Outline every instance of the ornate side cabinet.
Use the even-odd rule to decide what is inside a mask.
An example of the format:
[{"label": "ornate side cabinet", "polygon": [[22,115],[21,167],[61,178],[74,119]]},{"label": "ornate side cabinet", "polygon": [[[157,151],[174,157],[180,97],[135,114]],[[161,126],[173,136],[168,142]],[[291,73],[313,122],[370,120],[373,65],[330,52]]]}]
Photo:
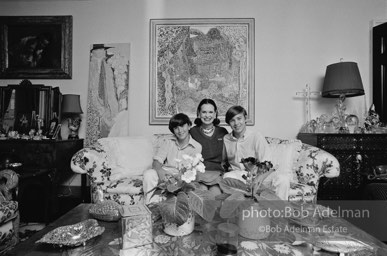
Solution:
[{"label": "ornate side cabinet", "polygon": [[57,201],[58,188],[63,182],[73,175],[73,173],[70,168],[70,161],[72,156],[79,150],[83,148],[83,139],[73,140],[33,140],[11,139],[7,140],[0,140],[0,155],[11,154],[23,165],[15,171],[19,174],[19,190],[18,197],[21,220],[25,222],[51,222],[55,217],[58,210],[58,199]]},{"label": "ornate side cabinet", "polygon": [[387,164],[387,134],[323,134],[301,133],[297,137],[303,142],[321,148],[334,155],[340,163],[340,177],[332,179],[321,179],[319,187],[318,196],[318,200],[352,200],[361,199],[363,190],[367,182],[366,176],[372,173],[373,169],[376,165]]}]

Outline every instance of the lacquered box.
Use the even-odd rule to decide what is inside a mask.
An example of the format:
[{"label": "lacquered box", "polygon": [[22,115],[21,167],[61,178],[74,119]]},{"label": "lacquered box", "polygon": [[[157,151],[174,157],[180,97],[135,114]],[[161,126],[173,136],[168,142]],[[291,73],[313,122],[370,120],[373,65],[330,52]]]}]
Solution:
[{"label": "lacquered box", "polygon": [[152,225],[151,212],[145,205],[139,204],[140,205],[124,206],[121,213],[122,217],[121,221],[122,223],[122,249],[126,249],[146,245],[152,243]]}]

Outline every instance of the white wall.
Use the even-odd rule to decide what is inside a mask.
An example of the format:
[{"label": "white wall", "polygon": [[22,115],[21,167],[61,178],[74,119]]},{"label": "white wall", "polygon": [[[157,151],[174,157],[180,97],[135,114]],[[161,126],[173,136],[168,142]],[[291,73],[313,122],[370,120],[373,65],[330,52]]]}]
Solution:
[{"label": "white wall", "polygon": [[[168,132],[167,126],[149,126],[149,20],[153,18],[255,18],[255,115],[256,124],[254,128],[260,129],[265,135],[287,138],[295,137],[304,121],[303,99],[295,96],[296,91],[302,91],[308,83],[312,90],[321,90],[325,70],[327,65],[337,62],[342,58],[346,61],[354,61],[358,63],[367,95],[346,100],[349,112],[363,115],[364,109],[369,106],[372,98],[370,80],[370,27],[373,19],[386,19],[386,0],[265,0],[140,0],[46,1],[2,1],[0,3],[0,15],[73,15],[73,78],[69,80],[33,80],[33,83],[40,83],[60,87],[63,93],[81,94],[82,110],[86,111],[88,75],[89,47],[95,43],[131,43],[131,56],[129,102],[130,121],[128,135],[135,135]],[[312,119],[323,113],[331,113],[334,109],[335,99],[327,99],[316,97],[312,101]],[[0,85],[14,84],[20,82],[20,80],[0,80]],[[81,137],[85,137],[86,121],[85,115],[80,132]]]}]

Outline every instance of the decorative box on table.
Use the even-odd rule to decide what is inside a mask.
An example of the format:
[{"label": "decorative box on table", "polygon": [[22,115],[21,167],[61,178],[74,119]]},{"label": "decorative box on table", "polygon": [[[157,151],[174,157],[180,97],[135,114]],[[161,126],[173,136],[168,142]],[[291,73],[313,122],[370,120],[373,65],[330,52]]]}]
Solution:
[{"label": "decorative box on table", "polygon": [[122,249],[126,249],[146,245],[152,243],[152,224],[151,213],[149,209],[144,205],[138,204],[140,205],[123,206],[122,217],[122,234],[123,238]]}]

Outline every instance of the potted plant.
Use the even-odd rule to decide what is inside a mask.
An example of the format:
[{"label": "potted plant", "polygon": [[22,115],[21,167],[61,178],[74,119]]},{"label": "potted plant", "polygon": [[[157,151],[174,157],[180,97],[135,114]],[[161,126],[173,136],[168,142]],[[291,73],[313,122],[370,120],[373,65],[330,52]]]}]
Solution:
[{"label": "potted plant", "polygon": [[[259,226],[269,226],[270,224],[268,209],[284,209],[285,204],[274,192],[263,185],[263,183],[268,176],[275,171],[273,164],[269,161],[259,162],[253,157],[249,157],[241,160],[241,162],[245,167],[248,174],[243,177],[247,182],[243,182],[237,179],[231,178],[225,178],[220,182],[220,186],[224,194],[222,196],[223,202],[220,211],[220,216],[227,219],[238,216],[238,223],[240,235],[252,239],[261,239],[265,238],[269,235],[269,231]],[[248,211],[246,215],[244,211]]]},{"label": "potted plant", "polygon": [[194,212],[210,223],[214,215],[216,207],[214,203],[215,198],[210,192],[198,189],[197,182],[195,181],[197,172],[205,173],[205,167],[203,163],[203,159],[201,154],[196,154],[195,156],[183,155],[181,159],[177,159],[179,173],[168,177],[165,181],[160,182],[155,193],[162,194],[166,199],[159,203],[159,207],[160,213],[164,222],[164,232],[170,235],[177,236],[187,235],[193,231],[194,221]]}]

